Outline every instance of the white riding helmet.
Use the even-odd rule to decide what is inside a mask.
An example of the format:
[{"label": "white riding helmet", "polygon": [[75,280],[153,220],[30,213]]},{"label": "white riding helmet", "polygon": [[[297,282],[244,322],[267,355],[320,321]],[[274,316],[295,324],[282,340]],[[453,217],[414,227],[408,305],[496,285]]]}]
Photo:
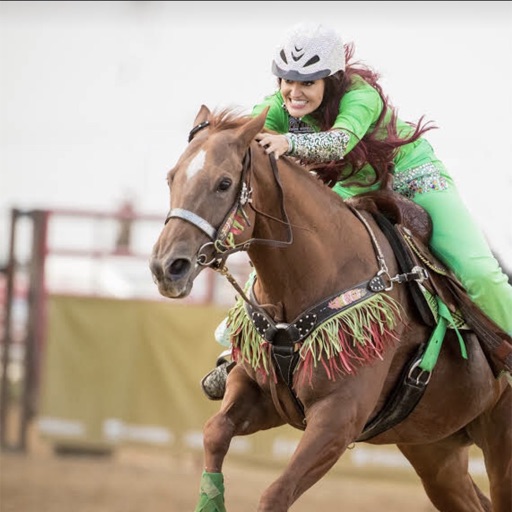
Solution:
[{"label": "white riding helmet", "polygon": [[345,54],[343,41],[339,35],[333,30],[320,25],[304,23],[295,26],[287,34],[284,42],[277,49],[272,65],[272,73],[280,78],[295,81],[311,81],[327,77],[345,68]]}]

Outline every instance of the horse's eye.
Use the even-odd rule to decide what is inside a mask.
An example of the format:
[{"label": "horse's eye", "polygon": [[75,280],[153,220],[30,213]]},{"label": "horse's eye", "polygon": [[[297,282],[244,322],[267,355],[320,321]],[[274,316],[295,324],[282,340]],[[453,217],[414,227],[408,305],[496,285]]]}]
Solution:
[{"label": "horse's eye", "polygon": [[223,178],[219,183],[217,189],[219,191],[224,191],[228,190],[231,186],[232,184],[232,180],[228,178]]}]

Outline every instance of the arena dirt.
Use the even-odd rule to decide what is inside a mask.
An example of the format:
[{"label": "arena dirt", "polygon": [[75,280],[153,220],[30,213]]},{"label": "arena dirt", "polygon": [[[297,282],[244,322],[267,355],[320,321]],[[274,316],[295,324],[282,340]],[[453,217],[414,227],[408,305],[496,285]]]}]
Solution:
[{"label": "arena dirt", "polygon": [[[124,448],[109,456],[73,455],[56,455],[51,447],[32,434],[27,454],[4,452],[0,455],[0,512],[193,512],[196,503],[201,465],[200,459],[187,455],[178,458],[162,451],[137,448]],[[297,501],[291,509],[292,512],[321,512],[325,511],[372,512],[379,510],[397,512],[431,512],[435,510],[427,499],[419,482],[412,480],[354,478],[349,476],[327,475]],[[248,467],[228,460],[225,465],[226,502],[228,512],[251,512],[256,510],[258,496],[278,475],[277,470],[264,467]]]}]

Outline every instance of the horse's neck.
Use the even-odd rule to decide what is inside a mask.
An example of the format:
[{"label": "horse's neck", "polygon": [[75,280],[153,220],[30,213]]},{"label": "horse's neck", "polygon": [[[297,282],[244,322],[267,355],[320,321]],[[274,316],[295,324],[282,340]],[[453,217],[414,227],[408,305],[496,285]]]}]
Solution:
[{"label": "horse's neck", "polygon": [[[256,292],[261,303],[284,304],[286,318],[290,320],[306,308],[335,292],[350,287],[371,276],[376,271],[376,258],[368,233],[362,223],[337,195],[303,169],[281,159],[278,164],[285,200],[285,207],[293,230],[293,244],[282,249],[256,244],[250,249],[250,256],[258,276]],[[261,169],[262,161],[255,172],[254,205],[259,210],[281,219],[280,200],[277,186],[270,168]],[[262,215],[257,215],[253,237],[284,240],[287,232],[281,224]]]}]

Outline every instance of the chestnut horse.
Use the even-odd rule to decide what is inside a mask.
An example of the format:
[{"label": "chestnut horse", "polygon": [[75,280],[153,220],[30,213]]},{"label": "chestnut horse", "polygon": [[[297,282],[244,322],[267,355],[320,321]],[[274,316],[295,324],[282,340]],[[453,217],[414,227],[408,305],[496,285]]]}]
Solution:
[{"label": "chestnut horse", "polygon": [[[412,355],[429,339],[432,329],[421,320],[407,286],[389,276],[399,276],[400,269],[390,244],[372,215],[360,214],[293,158],[271,159],[253,138],[264,129],[266,112],[256,117],[238,115],[229,110],[213,113],[204,105],[199,110],[185,150],[168,176],[172,208],[154,248],[150,266],[161,295],[171,298],[186,298],[198,274],[207,266],[222,271],[230,278],[225,262],[234,251],[246,250],[256,272],[244,289],[231,279],[240,294],[230,316],[234,359],[238,362],[228,375],[226,391],[219,410],[204,426],[204,466],[198,510],[225,511],[222,469],[232,438],[289,424],[304,432],[283,473],[261,494],[258,512],[283,512],[329,471],[352,443],[395,444],[414,467],[432,504],[439,510],[449,512],[489,511],[508,512],[512,511],[512,388],[494,374],[476,336],[467,336],[463,344],[455,329],[448,329],[423,396],[408,415],[383,430],[366,437],[363,431],[383,410]],[[468,471],[468,448],[474,444],[482,450],[490,486],[490,500],[479,490]],[[329,310],[325,324],[315,323]]]}]

